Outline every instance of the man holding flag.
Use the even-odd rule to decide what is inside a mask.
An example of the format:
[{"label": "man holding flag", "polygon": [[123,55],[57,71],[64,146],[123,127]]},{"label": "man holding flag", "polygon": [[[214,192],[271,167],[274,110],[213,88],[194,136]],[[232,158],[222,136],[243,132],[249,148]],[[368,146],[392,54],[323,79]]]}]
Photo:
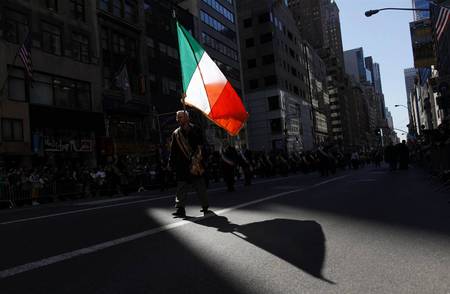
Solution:
[{"label": "man holding flag", "polygon": [[205,180],[203,176],[204,172],[204,158],[203,153],[204,139],[200,128],[190,123],[189,114],[186,110],[181,110],[176,112],[176,119],[180,126],[173,132],[171,146],[169,161],[169,168],[175,170],[176,175],[177,187],[175,206],[177,209],[173,215],[177,217],[186,217],[185,206],[185,201],[187,192],[189,185],[192,185],[196,190],[202,206],[202,213],[207,214],[209,205],[207,197]]},{"label": "man holding flag", "polygon": [[[177,31],[181,66],[183,90],[184,94],[182,101],[184,108],[188,105],[201,111],[208,119],[224,129],[232,136],[237,135],[244,125],[248,115],[240,98],[224,75],[202,47],[192,36],[188,31],[177,22]],[[177,111],[177,121],[180,126],[173,133],[169,164],[176,172],[178,186],[176,198],[177,211],[173,215],[181,217],[185,216],[184,202],[188,183],[192,183],[197,191],[202,204],[202,211],[206,214],[208,210],[208,203],[206,193],[206,187],[203,176],[204,170],[202,150],[204,143],[201,130],[189,122],[189,116],[186,110]]]}]

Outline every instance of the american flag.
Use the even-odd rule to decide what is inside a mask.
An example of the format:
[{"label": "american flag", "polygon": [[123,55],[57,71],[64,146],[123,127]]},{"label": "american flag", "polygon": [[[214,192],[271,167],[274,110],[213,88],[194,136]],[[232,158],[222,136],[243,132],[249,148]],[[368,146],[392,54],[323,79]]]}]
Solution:
[{"label": "american flag", "polygon": [[131,90],[128,75],[126,64],[124,63],[122,67],[118,73],[115,77],[116,86],[124,91],[125,99],[125,103],[126,103],[132,100]]},{"label": "american flag", "polygon": [[436,38],[437,41],[439,41],[446,30],[446,28],[450,20],[450,8],[448,8],[431,3],[433,7],[434,30],[434,34]]},{"label": "american flag", "polygon": [[32,66],[31,49],[32,43],[31,32],[29,32],[23,43],[20,47],[18,53],[18,54],[24,65],[27,76],[30,79],[32,79],[32,71],[33,73]]}]

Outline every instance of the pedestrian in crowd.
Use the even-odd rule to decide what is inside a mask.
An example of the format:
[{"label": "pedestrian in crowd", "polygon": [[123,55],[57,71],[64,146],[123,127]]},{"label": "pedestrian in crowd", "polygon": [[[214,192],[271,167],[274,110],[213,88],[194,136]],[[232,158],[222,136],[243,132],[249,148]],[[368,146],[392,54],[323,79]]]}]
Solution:
[{"label": "pedestrian in crowd", "polygon": [[359,152],[355,151],[351,154],[351,163],[354,170],[355,168],[355,170],[359,168],[359,162],[360,158],[358,153]]},{"label": "pedestrian in crowd", "polygon": [[205,143],[201,129],[190,122],[189,114],[186,110],[181,110],[176,112],[176,119],[179,126],[172,134],[172,138],[169,161],[169,168],[175,170],[176,175],[177,187],[175,202],[176,211],[172,214],[177,217],[186,217],[185,205],[187,192],[190,185],[194,187],[200,200],[202,207],[202,212],[207,215],[209,206],[207,195],[206,186],[204,179],[204,158],[203,156]]},{"label": "pedestrian in crowd", "polygon": [[239,158],[240,160],[240,164],[243,170],[244,176],[244,185],[247,186],[251,185],[252,178],[253,176],[252,157],[251,151],[247,149],[243,152],[241,148],[240,150]]},{"label": "pedestrian in crowd", "polygon": [[399,165],[399,169],[403,170],[408,169],[409,161],[409,150],[405,140],[403,140],[402,143],[401,143],[396,146],[397,148],[398,157]]},{"label": "pedestrian in crowd", "polygon": [[230,192],[236,191],[235,190],[234,186],[235,182],[236,169],[238,158],[238,154],[235,148],[230,144],[229,144],[227,140],[224,140],[220,153],[221,153],[221,165],[223,177],[227,187],[227,191]]},{"label": "pedestrian in crowd", "polygon": [[330,159],[328,155],[323,148],[324,147],[319,147],[317,152],[318,160],[318,168],[321,175],[322,176],[329,176],[330,166]]},{"label": "pedestrian in crowd", "polygon": [[393,144],[389,144],[385,149],[385,161],[389,164],[390,170],[391,171],[395,171],[397,168],[397,150]]},{"label": "pedestrian in crowd", "polygon": [[41,204],[37,201],[39,197],[39,193],[40,191],[43,187],[43,181],[40,177],[36,170],[33,170],[31,174],[28,179],[31,185],[31,195],[32,205],[37,205]]}]

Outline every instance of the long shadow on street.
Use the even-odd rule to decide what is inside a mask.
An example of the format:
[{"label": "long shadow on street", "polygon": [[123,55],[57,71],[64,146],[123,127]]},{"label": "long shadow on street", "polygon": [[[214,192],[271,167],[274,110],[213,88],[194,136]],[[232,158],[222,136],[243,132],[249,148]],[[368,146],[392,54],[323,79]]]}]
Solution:
[{"label": "long shadow on street", "polygon": [[322,276],[322,269],[326,254],[325,237],[320,224],[314,221],[303,221],[288,219],[275,219],[241,225],[232,223],[224,216],[220,216],[211,212],[211,215],[205,218],[188,217],[187,219],[200,225],[215,228],[220,232],[233,234],[238,237],[282,259],[309,274],[321,280],[331,284],[336,284]]}]

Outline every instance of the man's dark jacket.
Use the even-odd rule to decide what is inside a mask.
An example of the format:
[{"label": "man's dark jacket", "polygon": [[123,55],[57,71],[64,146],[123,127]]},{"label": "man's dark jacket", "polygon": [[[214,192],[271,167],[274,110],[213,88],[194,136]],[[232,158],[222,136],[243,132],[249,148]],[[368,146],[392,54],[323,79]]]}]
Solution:
[{"label": "man's dark jacket", "polygon": [[[175,133],[177,130],[181,131],[184,136],[187,140],[190,146],[192,151],[197,150],[199,145],[202,149],[202,152],[204,152],[204,140],[202,132],[200,128],[192,124],[191,124],[189,129],[185,130],[181,128],[179,128],[172,133],[172,139],[170,155],[169,160],[169,164],[171,168],[175,171],[177,181],[190,181],[193,176],[189,171],[191,158],[187,158],[181,149],[177,141]],[[206,158],[206,154],[202,153],[204,158]],[[190,157],[193,155],[191,153]]]}]

